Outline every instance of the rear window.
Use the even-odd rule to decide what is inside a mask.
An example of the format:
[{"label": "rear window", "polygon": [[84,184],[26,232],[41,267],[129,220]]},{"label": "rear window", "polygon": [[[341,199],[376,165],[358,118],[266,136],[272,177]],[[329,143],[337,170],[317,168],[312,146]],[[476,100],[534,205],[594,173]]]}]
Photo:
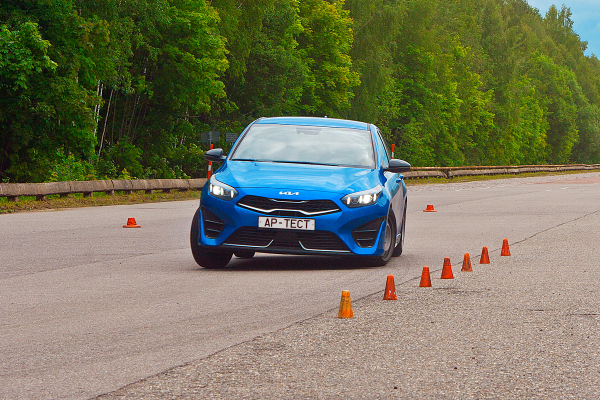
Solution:
[{"label": "rear window", "polygon": [[324,127],[289,125],[267,124],[254,124],[238,144],[230,160],[241,161],[296,163],[341,166],[368,168],[375,168],[373,145],[370,131],[347,128]]}]

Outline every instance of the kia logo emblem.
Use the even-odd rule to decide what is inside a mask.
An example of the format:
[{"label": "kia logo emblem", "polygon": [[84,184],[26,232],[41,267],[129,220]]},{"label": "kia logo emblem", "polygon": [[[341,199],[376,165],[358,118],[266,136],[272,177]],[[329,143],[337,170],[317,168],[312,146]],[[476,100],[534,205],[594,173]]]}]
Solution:
[{"label": "kia logo emblem", "polygon": [[299,192],[284,191],[280,191],[279,194],[282,195],[292,196],[293,195],[299,195]]}]

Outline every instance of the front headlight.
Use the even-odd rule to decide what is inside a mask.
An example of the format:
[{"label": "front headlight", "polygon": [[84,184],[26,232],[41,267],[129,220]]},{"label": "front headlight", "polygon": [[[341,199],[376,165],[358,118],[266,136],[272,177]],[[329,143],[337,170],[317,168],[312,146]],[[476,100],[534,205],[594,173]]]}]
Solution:
[{"label": "front headlight", "polygon": [[237,196],[238,192],[232,187],[216,180],[213,175],[210,180],[209,187],[209,192],[211,195],[220,199],[228,201],[231,200]]},{"label": "front headlight", "polygon": [[347,195],[342,198],[342,202],[349,207],[359,207],[371,205],[375,204],[378,200],[380,196],[382,191],[382,187],[378,184],[375,188],[368,190],[360,192],[353,193]]}]

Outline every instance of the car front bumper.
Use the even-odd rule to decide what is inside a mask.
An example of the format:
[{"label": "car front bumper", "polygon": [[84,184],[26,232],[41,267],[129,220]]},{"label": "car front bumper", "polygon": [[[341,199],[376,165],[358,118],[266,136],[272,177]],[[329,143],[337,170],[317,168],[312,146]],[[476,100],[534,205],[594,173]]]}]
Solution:
[{"label": "car front bumper", "polygon": [[[237,203],[246,196],[258,196],[269,199],[290,200],[275,189],[244,189],[236,188],[239,196],[230,201],[221,200],[209,194],[206,185],[202,194],[199,228],[198,244],[204,247],[234,251],[249,251],[284,254],[299,254],[377,256],[383,254],[383,240],[385,232],[385,223],[389,207],[389,201],[385,196],[381,196],[376,204],[351,209],[341,202],[342,195],[328,192],[310,192],[307,196],[293,201],[331,200],[340,210],[322,215],[306,215],[298,213],[294,216],[284,215],[275,215],[245,208]],[[315,219],[315,231],[258,228],[258,216],[288,218],[286,217]]]}]

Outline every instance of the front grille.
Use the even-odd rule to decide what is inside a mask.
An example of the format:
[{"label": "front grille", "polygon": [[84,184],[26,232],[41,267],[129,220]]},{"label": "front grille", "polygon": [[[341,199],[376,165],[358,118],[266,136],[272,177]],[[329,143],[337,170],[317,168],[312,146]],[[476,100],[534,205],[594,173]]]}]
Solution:
[{"label": "front grille", "polygon": [[265,247],[271,245],[277,231],[260,229],[256,227],[242,227],[237,229],[234,233],[227,238],[224,243],[227,244],[242,246]]},{"label": "front grille", "polygon": [[247,195],[238,201],[237,205],[247,209],[265,214],[280,216],[295,217],[300,217],[321,215],[333,213],[340,211],[340,208],[331,200],[300,200],[274,199],[257,196]]},{"label": "front grille", "polygon": [[220,235],[224,228],[224,224],[222,220],[212,213],[205,208],[202,208],[202,213],[204,230],[204,234],[207,238],[211,239],[215,239]]},{"label": "front grille", "polygon": [[247,227],[239,228],[225,240],[224,244],[236,246],[247,246],[274,250],[323,251],[348,252],[348,248],[338,236],[332,232],[326,231],[303,231],[268,229],[263,229],[256,227]]},{"label": "front grille", "polygon": [[368,248],[373,247],[377,238],[378,233],[384,219],[383,217],[369,222],[357,228],[352,232],[352,236],[359,247]]},{"label": "front grille", "polygon": [[316,231],[312,232],[298,232],[298,239],[302,246],[306,250],[316,250],[339,251],[348,251],[347,247],[339,237],[333,233],[328,231]]}]

